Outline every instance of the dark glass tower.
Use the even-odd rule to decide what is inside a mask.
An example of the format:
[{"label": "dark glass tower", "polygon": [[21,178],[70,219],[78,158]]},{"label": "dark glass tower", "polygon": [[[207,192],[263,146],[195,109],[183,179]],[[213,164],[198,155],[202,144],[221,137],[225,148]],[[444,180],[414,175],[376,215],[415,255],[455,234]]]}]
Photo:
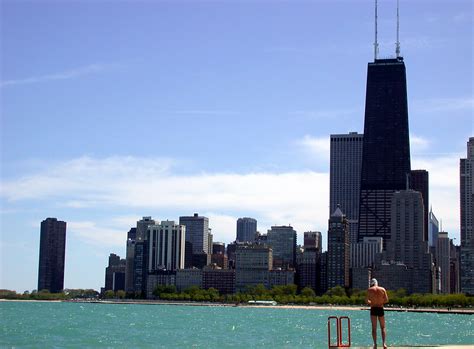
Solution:
[{"label": "dark glass tower", "polygon": [[407,188],[407,175],[410,171],[410,155],[408,117],[406,77],[405,65],[402,57],[391,59],[377,59],[368,65],[365,118],[360,193],[359,220],[359,227],[358,240],[362,241],[364,237],[383,237],[384,243],[390,240],[391,199],[394,192]]},{"label": "dark glass tower", "polygon": [[40,250],[39,255],[38,291],[47,289],[52,293],[63,291],[64,281],[65,250],[66,236],[66,222],[57,220],[56,218],[48,218],[41,222]]}]

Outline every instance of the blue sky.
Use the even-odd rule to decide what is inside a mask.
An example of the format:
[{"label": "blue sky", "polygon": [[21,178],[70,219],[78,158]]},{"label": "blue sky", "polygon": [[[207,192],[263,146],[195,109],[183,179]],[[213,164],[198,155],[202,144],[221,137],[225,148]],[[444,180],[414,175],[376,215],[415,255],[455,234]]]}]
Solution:
[{"label": "blue sky", "polygon": [[[300,238],[306,230],[320,230],[326,239],[329,198],[329,134],[363,130],[367,63],[373,60],[373,1],[216,1],[1,1],[1,178],[0,287],[20,291],[36,289],[37,279],[40,221],[50,216],[68,221],[65,288],[101,288],[109,252],[124,256],[126,232],[143,216],[173,220],[196,212],[209,217],[215,240],[228,243],[235,238],[236,218],[244,216],[256,217],[261,233],[274,225],[293,224]],[[430,202],[444,229],[459,242],[459,158],[466,155],[466,142],[473,133],[473,6],[471,0],[444,1],[400,0],[400,42],[407,69],[412,167],[430,170]],[[379,0],[379,37],[381,58],[395,55],[396,0]]]}]

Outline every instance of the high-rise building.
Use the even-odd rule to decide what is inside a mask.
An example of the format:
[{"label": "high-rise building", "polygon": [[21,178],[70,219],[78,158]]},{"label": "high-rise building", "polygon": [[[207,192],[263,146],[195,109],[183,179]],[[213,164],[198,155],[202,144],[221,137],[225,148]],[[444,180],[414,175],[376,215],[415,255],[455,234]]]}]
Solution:
[{"label": "high-rise building", "polygon": [[362,242],[356,243],[351,243],[350,248],[351,253],[350,264],[350,268],[367,268],[373,266],[376,260],[376,254],[382,253],[383,238],[379,237],[365,237]]},{"label": "high-rise building", "polygon": [[437,244],[439,229],[439,224],[438,220],[432,211],[431,207],[429,212],[428,219],[428,240],[430,248],[436,248]]},{"label": "high-rise building", "polygon": [[394,273],[395,277],[391,280],[387,281],[393,289],[405,288],[407,292],[430,293],[433,289],[432,281],[433,273],[433,260],[428,248],[428,242],[424,240],[424,209],[422,195],[420,192],[411,190],[396,191],[392,196],[391,205],[391,239],[387,246],[387,251],[386,262],[394,262],[400,265],[386,266],[380,270],[384,270],[385,276],[390,274],[390,268],[397,269],[403,264],[406,271],[402,272],[406,275],[401,275]]},{"label": "high-rise building", "polygon": [[350,258],[349,227],[347,219],[339,207],[338,206],[330,217],[328,225],[329,227],[328,232],[327,277],[327,286],[329,289],[336,286],[349,287]]},{"label": "high-rise building", "polygon": [[460,245],[454,245],[452,238],[450,241],[450,292],[455,294],[460,293]]},{"label": "high-rise building", "polygon": [[272,249],[266,246],[260,245],[237,245],[235,252],[235,260],[236,290],[237,292],[241,291],[245,291],[248,286],[255,286],[259,284],[262,284],[267,287],[269,286],[269,272],[272,268]]},{"label": "high-rise building", "polygon": [[192,250],[193,254],[204,253],[209,253],[209,219],[203,216],[199,216],[197,212],[192,216],[181,216],[179,219],[179,225],[183,225],[186,226],[186,241],[192,243]]},{"label": "high-rise building", "polygon": [[391,199],[395,191],[406,189],[407,185],[407,176],[411,171],[410,158],[406,74],[405,65],[402,56],[392,59],[378,59],[368,64],[362,160],[360,194],[359,219],[359,227],[358,240],[362,241],[364,237],[382,237],[385,245],[390,240],[391,236],[390,220],[391,216]]},{"label": "high-rise building", "polygon": [[307,231],[309,232],[304,232],[304,249],[313,248],[317,249],[321,254],[322,252],[322,237],[321,232],[317,231]]},{"label": "high-rise building", "polygon": [[429,211],[428,213],[429,201],[429,175],[428,171],[424,170],[411,170],[409,178],[409,188],[413,190],[417,191],[421,193],[425,210],[424,211],[424,240],[428,242],[428,219]]},{"label": "high-rise building", "polygon": [[108,265],[105,272],[105,284],[104,291],[111,290],[116,291],[125,289],[125,274],[126,260],[122,259],[117,254],[111,253],[109,257]]},{"label": "high-rise building", "polygon": [[174,221],[167,220],[158,225],[152,225],[148,226],[147,235],[148,261],[148,272],[152,272],[156,270],[166,270],[173,271],[184,268],[185,248],[185,227],[181,225],[176,225]]},{"label": "high-rise building", "polygon": [[451,276],[450,278],[450,240],[447,232],[439,232],[436,251],[436,266],[440,268],[441,274],[440,280],[441,282],[441,293],[446,294],[452,293],[450,291]]},{"label": "high-rise building", "polygon": [[359,212],[359,206],[360,184],[362,159],[363,135],[356,132],[351,132],[347,134],[330,135],[330,209],[329,214],[332,214],[336,209],[338,205],[345,214],[349,224],[350,241],[356,243],[357,239]]},{"label": "high-rise building", "polygon": [[64,285],[65,250],[66,240],[66,222],[57,220],[56,218],[48,218],[41,222],[39,261],[38,284],[38,291],[43,290],[48,290],[52,293],[62,292]]},{"label": "high-rise building", "polygon": [[320,265],[321,251],[314,247],[306,247],[303,252],[297,255],[297,284],[300,289],[307,287],[311,287],[314,291],[319,293],[320,276]]},{"label": "high-rise building", "polygon": [[[139,294],[146,291],[144,282],[146,281],[146,271],[147,267],[145,263],[148,261],[144,257],[144,253],[147,254],[144,250],[144,246],[147,235],[148,226],[156,223],[150,216],[144,216],[141,220],[137,221],[136,228],[131,228],[127,234],[126,257],[125,282],[125,291],[129,293],[134,293]],[[136,271],[141,274],[137,276],[135,274]],[[137,247],[139,251],[137,256]],[[142,264],[135,264],[136,262]]]},{"label": "high-rise building", "polygon": [[241,242],[254,242],[256,237],[257,227],[257,222],[255,219],[247,217],[242,217],[244,218],[239,218],[237,221],[237,228],[236,241]]},{"label": "high-rise building", "polygon": [[472,295],[474,294],[474,241],[473,230],[474,208],[474,137],[470,137],[467,143],[467,157],[460,160],[460,227],[461,243],[460,270],[461,292]]},{"label": "high-rise building", "polygon": [[273,266],[283,268],[294,268],[296,264],[296,251],[297,233],[292,226],[288,225],[289,226],[272,226],[270,230],[268,230],[267,235],[267,244],[272,248],[273,252]]}]

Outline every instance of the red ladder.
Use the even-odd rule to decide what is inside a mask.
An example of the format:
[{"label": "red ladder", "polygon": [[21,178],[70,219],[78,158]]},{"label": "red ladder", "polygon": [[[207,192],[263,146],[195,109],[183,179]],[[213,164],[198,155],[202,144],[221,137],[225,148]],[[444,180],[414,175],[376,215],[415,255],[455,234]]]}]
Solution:
[{"label": "red ladder", "polygon": [[[336,317],[338,316],[331,316],[329,317],[328,318],[328,348],[349,348],[351,345],[351,337],[350,322],[350,318],[346,316]],[[337,332],[337,343],[333,344],[332,342],[331,344],[331,320],[334,319],[335,321]],[[346,343],[343,343],[342,334],[342,325],[343,321],[341,320],[346,320],[347,326],[347,333],[348,337]]]}]

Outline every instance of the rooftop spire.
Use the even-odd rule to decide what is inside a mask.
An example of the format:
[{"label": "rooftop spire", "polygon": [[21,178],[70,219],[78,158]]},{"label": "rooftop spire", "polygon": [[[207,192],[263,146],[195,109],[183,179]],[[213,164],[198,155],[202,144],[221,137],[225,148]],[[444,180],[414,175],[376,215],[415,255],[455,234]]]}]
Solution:
[{"label": "rooftop spire", "polygon": [[397,0],[397,33],[396,50],[396,56],[397,58],[400,57],[400,49],[399,32],[399,0]]},{"label": "rooftop spire", "polygon": [[375,0],[375,34],[374,51],[374,62],[377,58],[378,50],[377,30],[378,30],[377,25],[378,14],[377,13],[377,4],[378,6],[377,0]]}]

